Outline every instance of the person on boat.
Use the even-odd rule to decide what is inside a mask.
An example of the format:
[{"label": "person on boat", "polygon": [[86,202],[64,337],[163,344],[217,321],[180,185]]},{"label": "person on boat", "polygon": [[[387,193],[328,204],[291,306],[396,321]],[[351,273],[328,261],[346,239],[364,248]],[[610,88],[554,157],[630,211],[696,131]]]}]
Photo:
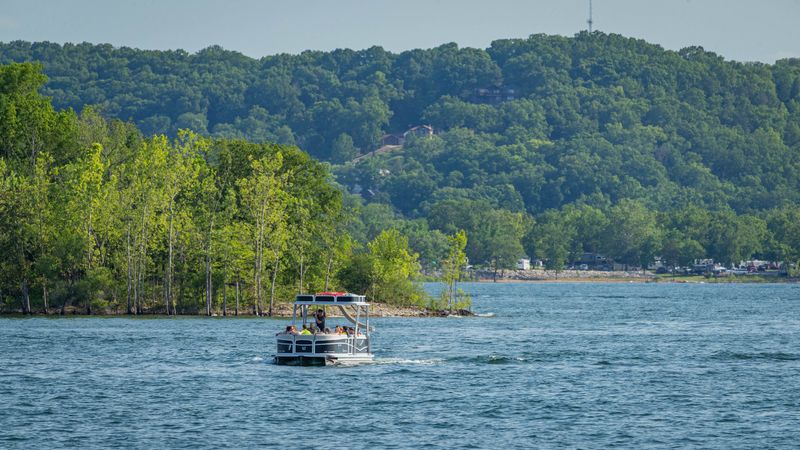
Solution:
[{"label": "person on boat", "polygon": [[299,334],[297,330],[295,325],[291,325],[287,326],[287,334],[290,334],[295,335]]},{"label": "person on boat", "polygon": [[326,312],[321,308],[319,309],[318,309],[314,315],[317,328],[321,330],[325,329]]},{"label": "person on boat", "polygon": [[303,335],[311,335],[312,333],[309,328],[308,325],[304,324],[303,323],[303,328],[301,332],[298,334]]},{"label": "person on boat", "polygon": [[345,330],[344,329],[341,325],[337,325],[335,331],[336,329],[336,334],[340,335],[345,334]]},{"label": "person on boat", "polygon": [[326,334],[331,334],[332,332],[330,328],[326,327],[325,329],[324,327],[323,333]]}]

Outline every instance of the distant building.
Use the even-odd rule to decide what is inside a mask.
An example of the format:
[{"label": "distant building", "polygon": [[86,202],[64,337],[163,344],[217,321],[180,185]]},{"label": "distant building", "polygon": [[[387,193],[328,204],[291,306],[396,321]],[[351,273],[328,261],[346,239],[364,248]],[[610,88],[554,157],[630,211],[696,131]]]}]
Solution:
[{"label": "distant building", "polygon": [[666,264],[662,257],[659,256],[655,256],[653,262],[648,267],[649,270],[657,270],[661,268],[665,268]]},{"label": "distant building", "polygon": [[405,137],[401,134],[386,134],[381,137],[381,147],[391,145],[403,145],[405,141]]},{"label": "distant building", "polygon": [[605,266],[609,264],[608,258],[601,254],[592,252],[584,252],[578,261],[575,261],[579,264],[586,264],[590,268],[595,268],[599,266]]},{"label": "distant building", "polygon": [[421,137],[429,137],[434,135],[434,130],[432,126],[428,125],[419,125],[411,128],[404,133],[403,134],[403,138],[406,139],[410,136]]},{"label": "distant building", "polygon": [[497,104],[506,101],[511,101],[517,99],[517,94],[515,89],[508,87],[500,86],[502,87],[478,88],[473,91],[472,98],[472,102],[480,103]]},{"label": "distant building", "polygon": [[713,259],[695,259],[692,268],[691,272],[696,274],[715,273],[719,271],[723,267],[720,265],[715,263]]},{"label": "distant building", "polygon": [[531,260],[527,258],[520,258],[517,262],[516,266],[517,270],[530,270],[531,266]]},{"label": "distant building", "polygon": [[381,147],[388,146],[400,146],[404,145],[406,140],[411,136],[418,137],[426,137],[433,136],[435,133],[433,127],[429,125],[419,125],[410,128],[402,133],[398,133],[384,134],[381,138],[380,143]]}]

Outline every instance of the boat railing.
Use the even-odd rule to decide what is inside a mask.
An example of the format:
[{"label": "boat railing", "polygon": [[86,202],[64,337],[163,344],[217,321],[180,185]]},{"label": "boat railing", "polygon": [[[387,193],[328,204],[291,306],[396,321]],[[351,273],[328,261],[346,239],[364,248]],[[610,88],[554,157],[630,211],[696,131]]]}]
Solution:
[{"label": "boat railing", "polygon": [[278,341],[278,353],[285,353],[321,354],[338,353],[363,353],[369,351],[369,340],[368,336],[360,333],[356,336],[348,335],[332,335],[328,334],[306,335],[287,334],[282,333],[277,335]]}]

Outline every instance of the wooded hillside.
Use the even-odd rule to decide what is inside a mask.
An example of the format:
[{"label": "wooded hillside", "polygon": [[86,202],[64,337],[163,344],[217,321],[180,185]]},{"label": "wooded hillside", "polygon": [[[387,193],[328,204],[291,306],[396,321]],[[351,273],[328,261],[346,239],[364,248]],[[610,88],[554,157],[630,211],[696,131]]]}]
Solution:
[{"label": "wooded hillside", "polygon": [[[254,141],[296,145],[320,160],[333,162],[338,183],[358,197],[345,196],[345,203],[360,210],[361,222],[350,226],[356,240],[367,241],[386,228],[400,228],[428,266],[442,259],[445,233],[466,229],[469,240],[467,249],[471,262],[507,266],[524,253],[545,258],[556,267],[584,252],[598,251],[630,264],[644,263],[657,254],[671,255],[675,262],[708,256],[729,264],[755,256],[778,260],[800,259],[800,59],[782,60],[773,65],[733,62],[694,46],[675,53],[641,40],[585,31],[573,37],[535,35],[525,39],[495,41],[488,49],[458,48],[455,44],[394,54],[378,48],[268,56],[257,60],[214,46],[196,53],[147,51],[107,46],[16,42],[0,45],[0,62],[40,60],[49,79],[43,90],[59,109],[96,105],[101,115],[134,121],[146,134],[165,133],[174,137],[182,127],[217,137],[244,137]],[[411,137],[397,150],[349,164],[342,164],[381,145],[381,136],[424,123],[433,126],[436,136]]]}]

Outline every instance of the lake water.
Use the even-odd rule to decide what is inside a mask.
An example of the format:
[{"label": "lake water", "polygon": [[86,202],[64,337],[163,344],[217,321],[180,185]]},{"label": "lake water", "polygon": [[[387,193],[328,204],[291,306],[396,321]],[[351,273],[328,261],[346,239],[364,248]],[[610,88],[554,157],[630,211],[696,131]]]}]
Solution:
[{"label": "lake water", "polygon": [[496,315],[476,318],[375,318],[375,364],[355,367],[287,367],[270,365],[275,333],[286,320],[238,318],[0,318],[0,448],[103,447],[169,448],[282,446],[291,448],[458,447],[487,448],[530,447],[698,447],[713,448],[796,447],[800,441],[800,285],[594,284],[485,284],[466,284],[464,288],[473,295],[474,311]]}]

